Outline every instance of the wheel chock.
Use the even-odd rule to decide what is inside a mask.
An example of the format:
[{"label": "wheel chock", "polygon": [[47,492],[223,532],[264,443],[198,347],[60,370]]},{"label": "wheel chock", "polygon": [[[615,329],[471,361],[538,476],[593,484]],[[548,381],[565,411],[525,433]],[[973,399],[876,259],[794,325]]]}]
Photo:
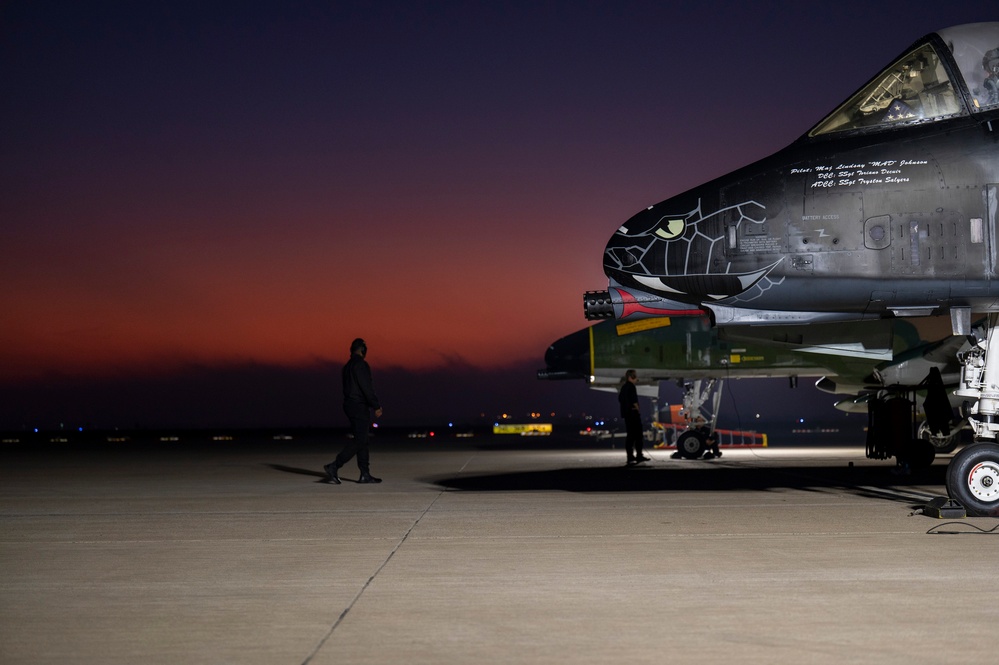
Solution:
[{"label": "wheel chock", "polygon": [[945,497],[936,497],[926,504],[921,509],[921,513],[926,516],[943,519],[962,519],[967,517],[966,510],[960,503]]}]

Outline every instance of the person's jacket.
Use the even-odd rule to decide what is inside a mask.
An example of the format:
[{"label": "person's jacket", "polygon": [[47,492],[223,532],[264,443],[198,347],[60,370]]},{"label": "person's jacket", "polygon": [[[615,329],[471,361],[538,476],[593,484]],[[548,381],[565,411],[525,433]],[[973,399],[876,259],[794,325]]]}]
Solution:
[{"label": "person's jacket", "polygon": [[633,408],[638,401],[637,389],[634,383],[626,380],[619,393],[620,413],[621,417],[636,416],[640,413]]},{"label": "person's jacket", "polygon": [[350,406],[363,405],[376,410],[380,408],[379,400],[374,392],[370,367],[361,356],[354,354],[344,366],[342,371],[344,402],[345,407]]}]

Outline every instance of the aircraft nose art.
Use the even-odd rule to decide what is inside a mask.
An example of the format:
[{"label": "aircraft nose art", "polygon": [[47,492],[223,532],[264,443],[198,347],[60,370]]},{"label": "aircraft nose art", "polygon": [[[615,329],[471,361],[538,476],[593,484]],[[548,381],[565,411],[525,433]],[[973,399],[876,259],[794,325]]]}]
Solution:
[{"label": "aircraft nose art", "polygon": [[687,274],[675,276],[668,275],[652,276],[636,274],[631,276],[636,282],[646,288],[674,295],[686,295],[707,300],[719,300],[740,294],[751,288],[779,264],[779,261],[759,270],[745,273],[705,274]]},{"label": "aircraft nose art", "polygon": [[692,304],[721,300],[745,293],[771,272],[781,261],[747,271],[734,272],[732,263],[725,250],[728,234],[734,236],[743,227],[752,227],[764,224],[768,218],[763,204],[750,200],[716,209],[705,205],[699,198],[694,204],[675,201],[667,203],[672,210],[688,210],[677,214],[663,211],[664,204],[653,206],[636,215],[618,230],[607,244],[604,257],[605,273],[620,284],[665,296],[673,300]]}]

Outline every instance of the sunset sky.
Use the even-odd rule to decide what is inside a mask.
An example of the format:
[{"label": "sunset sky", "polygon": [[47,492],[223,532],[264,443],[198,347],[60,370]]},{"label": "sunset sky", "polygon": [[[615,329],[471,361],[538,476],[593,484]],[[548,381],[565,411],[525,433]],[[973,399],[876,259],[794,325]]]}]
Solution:
[{"label": "sunset sky", "polygon": [[775,151],[794,140],[918,37],[945,26],[996,18],[995,1],[909,2],[902,8],[867,2],[454,2],[58,2],[12,0],[0,9],[0,428],[75,417],[95,422],[306,424],[338,420],[336,398],[308,399],[346,358],[351,338],[367,339],[377,382],[395,398],[385,418],[412,419],[435,403],[477,410],[467,392],[481,391],[482,403],[520,407],[524,397],[563,405],[584,391],[533,379],[549,343],[588,324],[582,316],[582,291],[607,288],[600,261],[605,242],[622,222],[644,207]]}]

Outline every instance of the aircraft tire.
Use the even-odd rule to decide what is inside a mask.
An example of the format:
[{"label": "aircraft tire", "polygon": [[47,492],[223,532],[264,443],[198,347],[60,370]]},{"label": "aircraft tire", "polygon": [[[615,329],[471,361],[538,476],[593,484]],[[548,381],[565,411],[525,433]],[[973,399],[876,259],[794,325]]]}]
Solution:
[{"label": "aircraft tire", "polygon": [[999,445],[992,443],[978,443],[964,448],[954,456],[947,470],[946,482],[949,497],[963,505],[970,517],[999,517]]},{"label": "aircraft tire", "polygon": [[904,451],[901,452],[899,456],[901,461],[905,461],[914,469],[925,469],[930,467],[935,459],[936,449],[929,440],[918,438],[909,442]]},{"label": "aircraft tire", "polygon": [[679,436],[676,444],[677,450],[684,459],[696,459],[702,456],[706,449],[706,438],[698,431],[689,430]]},{"label": "aircraft tire", "polygon": [[950,434],[946,435],[934,435],[924,421],[920,426],[918,432],[918,438],[930,442],[936,454],[948,454],[954,451],[960,443],[960,427],[952,427]]}]

